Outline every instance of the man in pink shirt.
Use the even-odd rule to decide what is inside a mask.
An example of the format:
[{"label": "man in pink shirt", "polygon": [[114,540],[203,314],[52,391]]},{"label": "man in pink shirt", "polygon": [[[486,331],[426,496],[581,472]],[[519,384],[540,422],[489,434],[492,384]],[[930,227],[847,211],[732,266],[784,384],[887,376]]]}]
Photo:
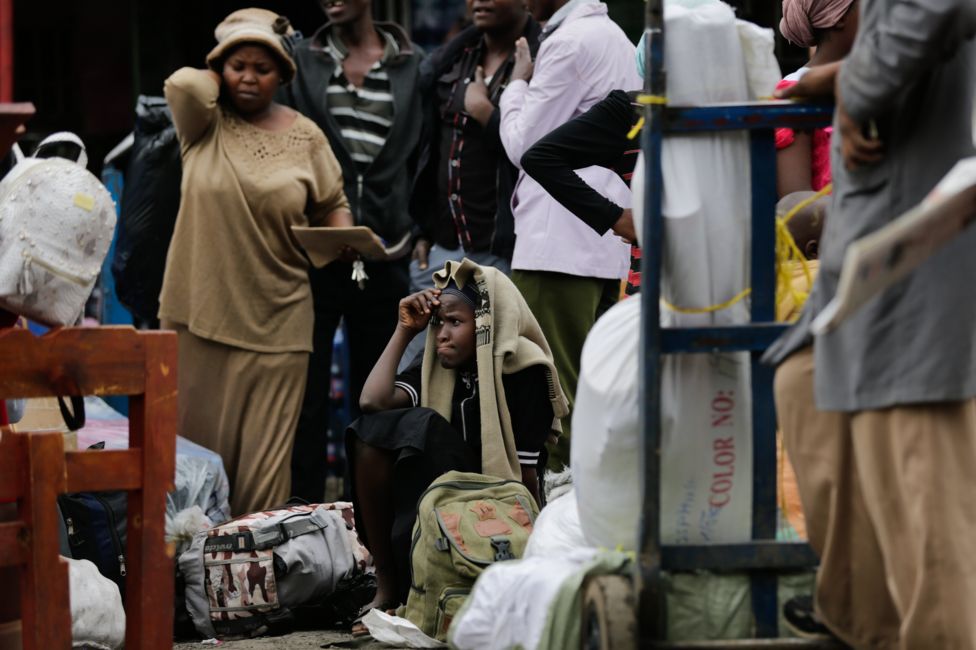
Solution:
[{"label": "man in pink shirt", "polygon": [[[512,200],[516,237],[511,276],[538,320],[551,347],[562,387],[572,406],[576,389],[582,345],[595,320],[619,298],[620,280],[628,275],[630,246],[611,231],[601,236],[553,199],[537,182],[521,171]],[[521,169],[520,159],[535,141],[605,98],[613,89],[634,90],[643,86],[633,63],[635,49],[622,30],[609,18],[606,5],[598,0],[535,0],[533,17],[546,23],[534,66],[523,38],[517,45],[516,63],[512,78],[500,101],[501,117],[500,136],[509,159]],[[586,183],[621,206],[630,207],[630,191],[613,170],[592,167],[577,171]],[[569,460],[569,418],[563,422],[564,436],[550,454],[549,467],[560,470]]]}]

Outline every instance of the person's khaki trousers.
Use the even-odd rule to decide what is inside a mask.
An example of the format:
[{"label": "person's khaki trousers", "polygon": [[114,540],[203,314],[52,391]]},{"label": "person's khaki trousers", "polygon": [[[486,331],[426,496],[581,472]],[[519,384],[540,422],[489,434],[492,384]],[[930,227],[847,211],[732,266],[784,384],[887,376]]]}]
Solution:
[{"label": "person's khaki trousers", "polygon": [[290,496],[291,484],[290,462],[296,427],[304,394],[309,354],[305,352],[265,353],[245,350],[197,337],[185,328],[171,326],[178,334],[178,433],[192,441],[216,452],[221,456],[230,484],[230,503],[233,516],[283,506]]},{"label": "person's khaki trousers", "polygon": [[812,349],[806,349],[790,357],[777,371],[775,383],[776,402],[786,448],[795,467],[811,544],[821,558],[814,601],[819,616],[840,639],[857,648],[925,649],[976,648],[976,511],[971,494],[976,483],[976,400],[907,406],[853,413],[825,412],[815,409]]}]

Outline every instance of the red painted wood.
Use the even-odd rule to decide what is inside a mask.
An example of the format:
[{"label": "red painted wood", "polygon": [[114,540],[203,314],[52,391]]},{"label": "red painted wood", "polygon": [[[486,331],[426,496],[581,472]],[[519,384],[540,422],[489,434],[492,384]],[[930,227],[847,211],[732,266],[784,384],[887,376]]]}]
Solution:
[{"label": "red painted wood", "polygon": [[172,489],[175,471],[177,337],[171,332],[137,332],[131,328],[64,328],[39,337],[22,330],[0,332],[0,397],[36,397],[77,394],[130,394],[130,449],[63,452],[63,434],[48,432],[5,434],[0,438],[0,497],[19,498],[19,521],[0,524],[0,566],[21,564],[21,603],[25,649],[70,648],[71,634],[66,565],[58,561],[57,495],[69,491],[127,490],[129,494],[127,530],[127,647],[149,650],[161,650],[172,647],[173,587],[173,550],[164,539],[166,493]]},{"label": "red painted wood", "polygon": [[71,451],[66,453],[67,485],[67,492],[122,490],[139,490],[142,484],[142,461],[143,451],[139,449],[129,449],[125,450],[107,450]]},{"label": "red painted wood", "polygon": [[0,559],[0,567],[18,567],[25,563],[25,544],[28,538],[27,529],[21,521],[0,523]]},{"label": "red painted wood", "polygon": [[13,102],[13,86],[14,64],[13,54],[14,50],[13,7],[13,0],[0,0],[0,102]]},{"label": "red painted wood", "polygon": [[142,394],[145,389],[145,341],[148,334],[141,334],[131,327],[101,327],[97,328],[59,328],[39,337],[24,329],[11,329],[0,332],[0,349],[4,350],[4,357],[0,362],[4,375],[0,385],[0,398],[21,397],[41,397],[55,395],[123,395]]}]

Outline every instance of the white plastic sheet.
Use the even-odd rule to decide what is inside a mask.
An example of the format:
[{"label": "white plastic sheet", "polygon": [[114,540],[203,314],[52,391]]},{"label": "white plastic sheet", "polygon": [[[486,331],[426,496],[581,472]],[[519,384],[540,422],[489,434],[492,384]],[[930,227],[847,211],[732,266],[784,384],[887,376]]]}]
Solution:
[{"label": "white plastic sheet", "polygon": [[738,19],[736,23],[746,65],[747,78],[751,94],[755,98],[763,98],[771,96],[777,84],[782,78],[782,74],[774,55],[775,35],[772,29],[763,28],[753,23]]},{"label": "white plastic sheet", "polygon": [[399,648],[443,648],[447,645],[428,636],[414,624],[410,621],[401,617],[390,615],[378,609],[373,609],[364,616],[362,621],[375,641]]},{"label": "white plastic sheet", "polygon": [[537,649],[549,622],[550,609],[565,581],[575,575],[597,555],[596,549],[577,549],[571,553],[557,557],[529,557],[519,560],[493,564],[481,574],[470,596],[449,631],[451,646],[460,650],[507,650],[513,648]]}]

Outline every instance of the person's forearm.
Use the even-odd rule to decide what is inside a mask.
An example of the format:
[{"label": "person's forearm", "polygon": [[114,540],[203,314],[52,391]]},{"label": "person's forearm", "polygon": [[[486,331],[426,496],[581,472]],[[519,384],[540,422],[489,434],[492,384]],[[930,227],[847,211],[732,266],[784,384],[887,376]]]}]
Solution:
[{"label": "person's forearm", "polygon": [[626,94],[615,91],[588,111],[551,131],[532,146],[521,159],[521,168],[539,183],[549,194],[601,236],[611,229],[623,213],[623,208],[596,191],[583,180],[575,170],[596,166],[612,169],[621,161],[627,150],[636,146],[625,137],[632,125],[633,109]]},{"label": "person's forearm", "polygon": [[541,499],[539,490],[540,486],[539,481],[538,472],[535,467],[530,467],[525,465],[521,465],[521,477],[523,485],[527,488],[534,498],[541,509],[543,504]]},{"label": "person's forearm", "polygon": [[332,211],[325,217],[323,225],[327,227],[352,227],[355,225],[351,211],[346,207],[342,207]]},{"label": "person's forearm", "polygon": [[398,365],[408,345],[414,337],[416,333],[398,325],[382,354],[370,373],[362,389],[360,400],[360,408],[364,413],[376,412],[396,407],[396,390],[394,384]]},{"label": "person's forearm", "polygon": [[168,77],[164,83],[164,93],[171,112],[174,125],[179,136],[184,145],[191,144],[201,137],[210,127],[216,115],[218,98],[220,93],[221,76],[212,71],[185,67],[178,70]]},{"label": "person's forearm", "polygon": [[544,139],[527,152],[521,161],[523,170],[536,181],[558,202],[601,236],[611,229],[623,213],[624,208],[615,203],[593,189],[576,173],[575,169],[602,164],[594,160],[572,161],[563,156],[555,146],[548,146],[552,141]]}]

